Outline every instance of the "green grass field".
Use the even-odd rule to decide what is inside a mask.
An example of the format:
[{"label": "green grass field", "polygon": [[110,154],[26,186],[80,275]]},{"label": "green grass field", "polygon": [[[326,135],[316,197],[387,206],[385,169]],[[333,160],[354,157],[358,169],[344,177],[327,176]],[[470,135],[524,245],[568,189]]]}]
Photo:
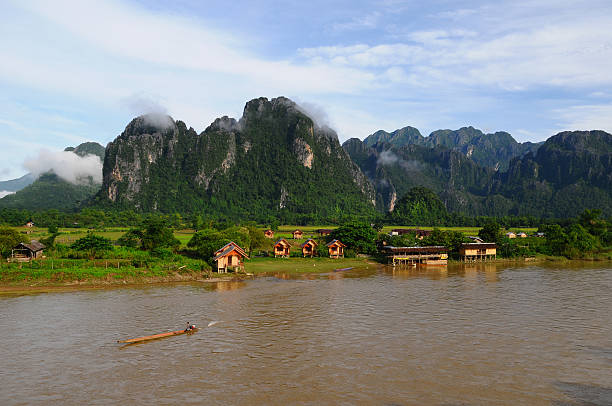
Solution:
[{"label": "green grass field", "polygon": [[[282,225],[278,229],[274,235],[273,242],[280,238],[286,238],[292,245],[292,251],[299,252],[299,245],[303,243],[307,238],[315,238],[319,237],[316,229],[333,229],[338,227],[329,225],[307,226]],[[55,241],[62,244],[71,244],[80,238],[86,235],[89,230],[85,228],[59,228],[60,234]],[[93,230],[95,234],[100,235],[114,241],[121,237],[130,228],[124,227],[110,227],[101,231]],[[35,239],[39,240],[48,236],[49,234],[46,228],[35,227],[27,229],[23,227],[13,227],[18,231],[26,235],[30,239]],[[195,232],[193,229],[183,229],[174,231],[175,236],[180,242],[184,248]],[[438,227],[442,230],[449,230],[462,232],[466,236],[470,235],[473,236],[478,235],[479,227]],[[393,226],[385,226],[381,231],[387,233],[396,228],[418,228],[426,230],[431,230],[435,227],[423,226],[415,226],[395,225]],[[535,233],[538,228],[522,227],[515,227],[508,230],[515,232],[523,231],[529,234]],[[297,229],[302,230],[304,234],[302,240],[292,240],[292,232]],[[262,232],[267,228],[261,227]]]},{"label": "green grass field", "polygon": [[339,269],[353,267],[358,268],[377,266],[365,259],[359,258],[331,259],[314,257],[316,258],[254,258],[245,262],[245,272],[256,274],[281,272],[290,273],[319,273],[330,272]]}]

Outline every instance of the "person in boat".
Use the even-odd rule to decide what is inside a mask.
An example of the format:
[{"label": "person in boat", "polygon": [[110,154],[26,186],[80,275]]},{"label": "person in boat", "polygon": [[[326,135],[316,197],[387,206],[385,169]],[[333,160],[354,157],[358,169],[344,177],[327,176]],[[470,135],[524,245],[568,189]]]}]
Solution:
[{"label": "person in boat", "polygon": [[196,329],[196,328],[195,324],[191,324],[190,322],[187,322],[187,326],[185,330],[187,333],[187,331],[191,331],[195,329]]}]

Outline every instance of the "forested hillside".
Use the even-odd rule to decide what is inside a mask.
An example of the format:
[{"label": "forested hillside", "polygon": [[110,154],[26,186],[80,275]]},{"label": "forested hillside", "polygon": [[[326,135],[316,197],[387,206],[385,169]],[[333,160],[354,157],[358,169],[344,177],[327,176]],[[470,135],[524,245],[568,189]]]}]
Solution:
[{"label": "forested hillside", "polygon": [[561,132],[548,139],[535,153],[529,152],[525,155],[511,160],[507,171],[496,171],[485,166],[480,166],[459,151],[440,146],[430,148],[412,144],[394,145],[393,138],[376,142],[371,148],[357,139],[348,140],[343,146],[372,182],[377,192],[376,201],[380,209],[393,211],[397,202],[411,188],[417,186],[427,187],[438,194],[449,211],[472,215],[502,216],[511,215],[546,217],[575,217],[586,208],[600,209],[607,216],[612,215],[612,135],[602,131],[579,132]]},{"label": "forested hillside", "polygon": [[[68,182],[50,171],[36,178],[30,173],[19,179],[32,182],[25,184],[20,184],[20,188],[15,193],[6,196],[0,200],[0,208],[10,208],[36,210],[56,209],[66,211],[76,210],[84,205],[98,192],[100,185],[90,177],[80,179],[75,183]],[[96,142],[87,142],[74,147],[68,147],[64,151],[70,151],[82,157],[88,155],[96,155],[103,161],[105,148]]]}]

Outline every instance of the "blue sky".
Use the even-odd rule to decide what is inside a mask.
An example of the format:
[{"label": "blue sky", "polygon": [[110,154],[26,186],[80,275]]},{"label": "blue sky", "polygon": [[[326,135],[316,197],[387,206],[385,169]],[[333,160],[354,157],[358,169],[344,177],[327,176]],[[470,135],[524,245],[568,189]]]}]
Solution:
[{"label": "blue sky", "polygon": [[174,1],[113,0],[109,1],[5,1],[0,2],[0,181],[25,174],[23,163],[43,150],[57,150],[89,140],[105,144],[114,139],[134,116],[150,111],[164,111],[200,131],[222,114],[240,118],[245,102],[256,97],[287,96],[317,112],[318,119],[336,129],[341,141],[354,137],[362,138],[379,129],[390,131],[408,125],[418,127],[425,136],[435,129],[472,125],[487,132],[508,131],[519,141],[541,141],[563,129],[601,129],[612,132],[612,1],[394,1]]}]

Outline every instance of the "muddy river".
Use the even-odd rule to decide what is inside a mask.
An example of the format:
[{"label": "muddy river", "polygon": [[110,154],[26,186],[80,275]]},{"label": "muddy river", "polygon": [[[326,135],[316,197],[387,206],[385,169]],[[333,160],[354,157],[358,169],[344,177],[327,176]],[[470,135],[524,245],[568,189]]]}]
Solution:
[{"label": "muddy river", "polygon": [[[0,296],[0,405],[162,404],[298,405],[612,405],[612,267],[609,263],[543,267],[498,265],[450,266],[446,269],[417,270],[365,269],[302,277],[275,275],[239,282],[181,284],[10,296]],[[121,346],[117,340],[180,329],[188,320],[202,328],[196,333],[130,346]]]}]

